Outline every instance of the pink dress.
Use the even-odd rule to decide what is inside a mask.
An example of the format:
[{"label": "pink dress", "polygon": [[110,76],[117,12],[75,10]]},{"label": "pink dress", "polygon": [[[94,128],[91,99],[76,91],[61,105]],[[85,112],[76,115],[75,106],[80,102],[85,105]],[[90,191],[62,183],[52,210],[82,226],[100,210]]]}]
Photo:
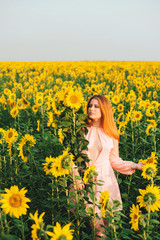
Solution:
[{"label": "pink dress", "polygon": [[[96,166],[96,172],[98,173],[97,180],[97,181],[100,180],[104,181],[103,185],[102,186],[96,185],[96,197],[99,202],[99,198],[100,192],[105,192],[103,191],[108,190],[110,193],[110,199],[119,200],[121,204],[122,205],[122,202],[119,187],[113,169],[117,170],[118,171],[123,174],[128,174],[128,175],[132,174],[136,171],[132,169],[131,170],[131,165],[134,163],[130,161],[125,161],[120,158],[119,155],[118,145],[118,141],[108,136],[102,128],[92,127],[92,126],[88,128],[88,132],[85,138],[89,141],[87,154],[90,160],[89,165],[92,164]],[[99,215],[100,211],[97,207],[96,211]],[[122,206],[118,209],[122,209]]]}]

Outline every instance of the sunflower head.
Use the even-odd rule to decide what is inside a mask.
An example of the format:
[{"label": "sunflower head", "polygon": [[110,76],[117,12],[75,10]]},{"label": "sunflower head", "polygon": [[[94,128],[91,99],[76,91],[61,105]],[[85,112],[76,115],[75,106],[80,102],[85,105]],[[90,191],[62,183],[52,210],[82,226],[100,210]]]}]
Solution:
[{"label": "sunflower head", "polygon": [[69,90],[71,91],[67,94],[66,101],[67,106],[71,108],[71,109],[75,109],[78,110],[80,108],[83,101],[84,100],[83,95],[81,91],[75,90],[75,92],[72,88],[72,90]]},{"label": "sunflower head", "polygon": [[30,199],[29,199],[25,197],[25,193],[28,191],[26,189],[25,191],[23,187],[20,191],[17,186],[13,186],[9,189],[5,189],[6,193],[0,195],[4,198],[0,200],[0,203],[2,203],[1,207],[6,214],[10,213],[10,216],[15,216],[17,218],[24,214],[25,215],[27,211],[27,207],[28,208],[30,207],[25,203],[30,202]]},{"label": "sunflower head", "polygon": [[54,160],[54,157],[53,159],[50,155],[50,157],[46,157],[45,161],[47,162],[43,163],[44,167],[44,170],[46,173],[47,174],[51,173],[52,164]]},{"label": "sunflower head", "polygon": [[140,207],[145,207],[147,211],[150,209],[150,211],[155,212],[153,211],[158,211],[160,207],[160,190],[158,186],[148,185],[146,188],[146,190],[139,189],[139,191],[141,195],[137,197],[137,201],[140,203]]},{"label": "sunflower head", "polygon": [[14,118],[18,115],[18,111],[19,112],[17,107],[14,107],[10,112],[11,116]]},{"label": "sunflower head", "polygon": [[18,135],[17,131],[14,129],[11,128],[5,132],[5,138],[6,142],[11,143],[12,145],[12,143],[17,141]]},{"label": "sunflower head", "polygon": [[143,177],[148,179],[149,180],[153,178],[154,177],[155,177],[157,170],[156,165],[152,163],[148,163],[142,166],[142,175]]},{"label": "sunflower head", "polygon": [[72,229],[70,229],[70,227],[71,223],[68,224],[63,227],[61,227],[61,225],[57,222],[53,229],[53,232],[47,231],[47,234],[53,238],[50,239],[61,240],[72,240],[73,238],[73,234],[74,230]]},{"label": "sunflower head", "polygon": [[135,229],[133,230],[138,231],[139,230],[138,225],[140,217],[141,210],[140,212],[139,207],[139,205],[136,205],[136,206],[133,204],[130,210],[131,214],[130,213],[131,220],[132,221],[128,222],[132,224],[131,229]]},{"label": "sunflower head", "polygon": [[38,218],[38,209],[33,216],[30,212],[30,215],[31,219],[35,221],[35,223],[31,226],[32,230],[31,232],[32,238],[32,239],[37,240],[42,238],[40,238],[41,236],[41,230],[43,230],[44,223],[43,222],[43,217],[45,213],[44,211]]},{"label": "sunflower head", "polygon": [[96,166],[92,164],[91,164],[88,169],[84,172],[84,175],[83,180],[85,184],[94,182],[94,177],[98,176],[97,175],[97,173],[95,171]]},{"label": "sunflower head", "polygon": [[106,190],[107,191],[101,192],[101,193],[99,197],[100,198],[99,202],[101,205],[101,216],[104,217],[105,217],[105,213],[107,209],[109,201],[109,196],[110,192]]}]

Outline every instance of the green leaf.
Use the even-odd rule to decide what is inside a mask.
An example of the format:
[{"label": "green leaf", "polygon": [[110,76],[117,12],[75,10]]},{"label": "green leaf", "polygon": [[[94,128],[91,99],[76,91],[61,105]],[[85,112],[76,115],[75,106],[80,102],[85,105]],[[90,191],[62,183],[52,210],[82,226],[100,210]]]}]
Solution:
[{"label": "green leaf", "polygon": [[20,240],[20,238],[15,235],[6,235],[4,236],[0,235],[0,240]]},{"label": "green leaf", "polygon": [[64,127],[68,127],[72,125],[72,122],[64,121],[60,123],[62,124],[61,125]]},{"label": "green leaf", "polygon": [[159,221],[155,219],[151,219],[150,222],[156,224],[160,224],[160,222]]}]

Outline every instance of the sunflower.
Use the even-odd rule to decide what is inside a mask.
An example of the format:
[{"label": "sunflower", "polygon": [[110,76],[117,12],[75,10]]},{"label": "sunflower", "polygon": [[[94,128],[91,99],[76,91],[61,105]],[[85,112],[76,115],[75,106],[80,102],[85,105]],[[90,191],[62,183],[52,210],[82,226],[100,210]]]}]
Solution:
[{"label": "sunflower", "polygon": [[51,170],[50,172],[52,164],[54,160],[54,157],[53,159],[50,155],[50,157],[46,157],[45,159],[46,163],[42,163],[43,166],[44,164],[44,170],[46,173],[47,174],[51,173]]},{"label": "sunflower", "polygon": [[87,113],[87,101],[83,101],[82,108],[83,106],[83,111],[86,115]]},{"label": "sunflower", "polygon": [[48,114],[48,118],[47,127],[50,127],[52,125],[53,121],[53,112],[51,111],[46,113]]},{"label": "sunflower", "polygon": [[73,238],[73,231],[75,230],[71,229],[70,228],[71,223],[70,223],[66,225],[62,228],[60,224],[57,222],[56,221],[56,226],[53,227],[53,230],[54,232],[47,231],[47,233],[50,237],[51,235],[51,240],[72,240]]},{"label": "sunflower", "polygon": [[17,131],[14,129],[11,128],[5,132],[5,139],[8,144],[9,157],[10,155],[11,157],[11,154],[12,144],[17,141],[18,135]]},{"label": "sunflower", "polygon": [[139,202],[140,206],[141,207],[145,207],[148,212],[149,208],[152,212],[159,211],[160,205],[160,190],[158,186],[148,185],[146,188],[146,190],[139,189],[139,193],[142,195],[137,197],[137,201]]},{"label": "sunflower", "polygon": [[152,163],[148,163],[142,166],[142,174],[140,175],[144,176],[142,177],[146,179],[147,178],[149,180],[155,177],[157,170],[156,165]]},{"label": "sunflower", "polygon": [[31,227],[33,230],[31,232],[31,236],[33,240],[39,240],[42,238],[39,238],[39,232],[41,228],[42,226],[43,228],[43,217],[45,213],[44,211],[38,218],[38,209],[33,216],[30,212],[30,217],[35,221],[35,225],[34,223]]},{"label": "sunflower", "polygon": [[155,151],[154,153],[153,151],[151,154],[151,157],[146,158],[148,159],[142,160],[142,158],[139,162],[143,163],[141,164],[146,164],[151,163],[156,164],[157,162],[158,157],[154,155],[156,155]]},{"label": "sunflower", "polygon": [[22,99],[19,99],[18,97],[17,102],[17,106],[18,110],[23,109]]},{"label": "sunflower", "polygon": [[11,143],[11,144],[17,141],[18,135],[17,131],[14,129],[11,128],[5,132],[5,139],[7,143]]},{"label": "sunflower", "polygon": [[19,147],[16,149],[20,151],[18,156],[20,156],[24,162],[27,162],[28,160],[27,156],[24,155],[24,147],[27,143],[28,142],[29,142],[29,146],[27,146],[27,148],[32,147],[34,147],[35,143],[36,145],[36,141],[35,139],[32,135],[26,134],[25,134],[24,138],[23,136],[19,144]]},{"label": "sunflower", "polygon": [[59,111],[56,105],[56,101],[55,97],[52,101],[52,108],[54,113],[58,116],[62,115],[60,114],[66,109],[64,108],[63,108],[60,110]]},{"label": "sunflower", "polygon": [[114,95],[112,98],[112,102],[115,104],[118,104],[120,100],[120,97],[118,95]]},{"label": "sunflower", "polygon": [[146,113],[145,113],[147,117],[154,117],[155,113],[154,107],[149,106],[146,111]]},{"label": "sunflower", "polygon": [[26,100],[27,99],[23,97],[22,100],[21,98],[22,104],[24,109],[28,108],[30,105],[30,103]]},{"label": "sunflower", "polygon": [[140,121],[142,119],[142,115],[143,116],[141,111],[133,111],[132,120],[133,122],[138,121]]},{"label": "sunflower", "polygon": [[39,106],[35,104],[36,105],[32,106],[32,110],[35,114],[38,110]]},{"label": "sunflower", "polygon": [[58,134],[60,143],[63,144],[63,142],[64,138],[62,129],[58,129]]},{"label": "sunflower", "polygon": [[100,198],[99,202],[101,205],[101,217],[105,217],[105,213],[107,208],[107,205],[109,200],[109,196],[110,192],[106,190],[107,191],[101,192],[101,193],[99,197]]},{"label": "sunflower", "polygon": [[117,108],[118,112],[122,112],[124,109],[124,108],[123,104],[119,104]]},{"label": "sunflower", "polygon": [[68,149],[67,149],[63,151],[62,156],[61,154],[58,158],[59,163],[60,161],[61,167],[62,168],[66,170],[64,170],[65,174],[69,174],[69,169],[70,171],[73,164],[73,159],[74,157],[72,153],[69,153]]},{"label": "sunflower", "polygon": [[77,110],[81,107],[81,103],[82,104],[84,100],[82,92],[77,90],[73,91],[73,90],[74,89],[70,90],[66,98],[66,102],[67,106],[71,108],[71,109],[75,109]]},{"label": "sunflower", "polygon": [[10,89],[6,88],[4,90],[4,94],[8,96],[11,94],[11,93]]},{"label": "sunflower", "polygon": [[40,131],[40,120],[37,120],[37,129],[35,130]]},{"label": "sunflower", "polygon": [[74,157],[71,153],[68,152],[68,149],[67,149],[63,151],[62,155],[58,156],[57,158],[53,158],[53,163],[51,164],[51,168],[50,170],[51,174],[55,177],[61,176],[67,174],[69,174],[69,170],[71,170],[71,166],[73,165],[73,161],[72,161]]},{"label": "sunflower", "polygon": [[128,222],[132,224],[131,229],[135,230],[133,231],[138,231],[139,230],[138,225],[141,211],[139,209],[139,205],[136,205],[136,207],[133,203],[132,206],[130,209],[131,215],[130,213],[131,220],[132,221]]},{"label": "sunflower", "polygon": [[[120,113],[119,114],[117,120],[117,124],[119,124],[123,123],[123,119],[121,119],[121,117],[123,118],[123,112],[122,112]],[[121,120],[120,122],[120,118]]]},{"label": "sunflower", "polygon": [[16,107],[16,102],[12,99],[8,99],[7,101],[11,109],[14,109],[12,108]]},{"label": "sunflower", "polygon": [[151,124],[149,124],[146,129],[146,135],[148,136],[152,133],[153,127]]},{"label": "sunflower", "polygon": [[118,130],[118,131],[120,135],[124,135],[125,133],[126,126],[125,123],[120,123]]},{"label": "sunflower", "polygon": [[93,177],[98,175],[97,174],[95,171],[96,166],[92,164],[91,164],[88,169],[84,172],[84,175],[83,180],[86,185],[89,181],[89,183],[92,182],[93,182]]},{"label": "sunflower", "polygon": [[17,107],[15,107],[11,109],[10,113],[13,118],[15,118],[18,114],[19,111]]},{"label": "sunflower", "polygon": [[25,203],[30,202],[30,199],[29,199],[25,197],[25,193],[28,191],[26,189],[25,191],[23,187],[20,191],[18,188],[18,186],[14,186],[16,185],[10,187],[12,188],[9,189],[5,189],[6,193],[0,195],[4,198],[0,200],[0,203],[2,203],[1,208],[3,208],[3,211],[7,214],[9,213],[11,217],[12,215],[14,216],[17,218],[18,218],[22,215],[25,215],[27,211],[28,210],[26,209],[30,207]]},{"label": "sunflower", "polygon": [[36,99],[36,105],[41,106],[42,106],[43,102],[43,96],[37,96]]},{"label": "sunflower", "polygon": [[151,119],[153,120],[147,119],[148,123],[149,121],[153,128],[154,126],[156,129],[157,124],[155,120]]}]

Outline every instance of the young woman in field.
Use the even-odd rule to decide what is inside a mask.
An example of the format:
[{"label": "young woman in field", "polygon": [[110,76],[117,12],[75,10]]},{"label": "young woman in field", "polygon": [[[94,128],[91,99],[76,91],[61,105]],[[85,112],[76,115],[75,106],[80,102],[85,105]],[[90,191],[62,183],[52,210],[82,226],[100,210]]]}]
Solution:
[{"label": "young woman in field", "polygon": [[[100,192],[104,192],[107,189],[110,193],[110,199],[119,200],[122,205],[122,202],[119,188],[113,169],[118,171],[123,174],[127,174],[129,175],[134,173],[136,169],[141,170],[143,164],[139,163],[137,164],[131,161],[126,161],[122,160],[119,156],[119,150],[118,146],[119,138],[119,134],[113,117],[112,108],[110,103],[108,99],[102,95],[93,95],[89,100],[87,105],[88,121],[89,126],[87,135],[85,137],[89,142],[88,147],[88,151],[85,152],[88,156],[90,160],[89,165],[92,164],[96,166],[96,171],[98,174],[97,181],[102,180],[105,182],[102,186],[96,185],[96,197],[99,202],[99,198]],[[103,227],[100,226],[104,224],[103,219],[96,221],[96,228],[99,232],[96,234],[103,237]],[[84,188],[84,184],[79,180],[77,183],[77,188],[80,189]],[[96,209],[99,216],[101,216],[100,210]],[[123,208],[120,206],[119,210]]]}]

